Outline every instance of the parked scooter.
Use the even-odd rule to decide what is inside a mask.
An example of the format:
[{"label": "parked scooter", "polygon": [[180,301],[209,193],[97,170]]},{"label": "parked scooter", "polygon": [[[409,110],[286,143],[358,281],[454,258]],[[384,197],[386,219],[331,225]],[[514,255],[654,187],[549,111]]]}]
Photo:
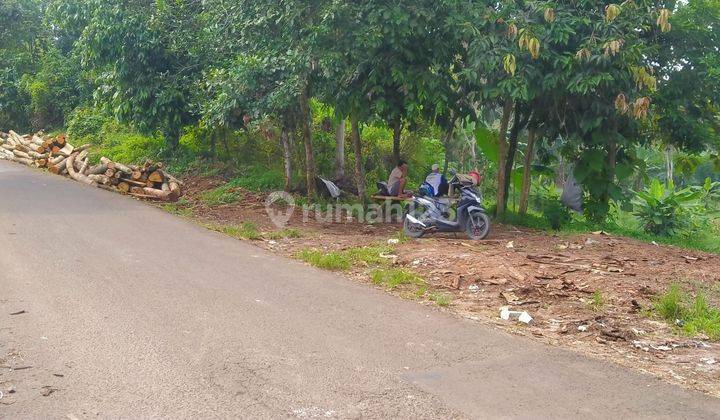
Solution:
[{"label": "parked scooter", "polygon": [[485,239],[489,234],[491,228],[490,221],[483,206],[478,192],[473,186],[465,185],[459,185],[460,191],[460,196],[457,206],[455,219],[450,217],[450,204],[441,199],[426,197],[414,197],[408,206],[404,220],[404,230],[406,235],[416,239],[428,233],[437,232],[465,232],[471,240]]}]

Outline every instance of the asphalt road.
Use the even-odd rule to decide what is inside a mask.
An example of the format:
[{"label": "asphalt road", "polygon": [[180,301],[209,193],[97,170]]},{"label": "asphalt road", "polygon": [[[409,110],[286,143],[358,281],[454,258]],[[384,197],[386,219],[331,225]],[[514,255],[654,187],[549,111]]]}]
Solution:
[{"label": "asphalt road", "polygon": [[[331,274],[270,254],[250,245],[209,231],[128,198],[0,160],[0,366],[0,390],[16,389],[0,398],[0,418],[226,418],[230,417],[435,418],[720,418],[720,401],[613,365],[498,332]],[[43,386],[55,391],[43,397]],[[7,366],[32,368],[11,371]]]}]

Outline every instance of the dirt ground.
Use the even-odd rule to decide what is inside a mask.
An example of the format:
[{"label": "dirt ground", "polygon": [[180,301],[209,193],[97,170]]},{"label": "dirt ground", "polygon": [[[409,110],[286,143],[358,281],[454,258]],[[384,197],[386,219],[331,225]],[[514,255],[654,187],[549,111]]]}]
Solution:
[{"label": "dirt ground", "polygon": [[[658,246],[600,232],[574,235],[557,235],[509,226],[495,225],[488,240],[476,242],[467,241],[462,235],[433,235],[423,239],[403,241],[393,245],[392,264],[416,273],[428,282],[432,291],[452,295],[452,301],[444,310],[501,329],[649,373],[670,382],[720,397],[720,345],[703,336],[686,337],[665,322],[647,315],[653,299],[674,283],[697,290],[705,290],[714,306],[720,305],[720,256],[668,246]],[[300,212],[296,212],[287,226],[303,233],[297,238],[253,241],[260,247],[288,256],[307,248],[335,251],[387,243],[398,236],[401,226],[392,224],[367,225],[344,219],[342,223],[323,223],[313,220],[303,221]],[[209,207],[197,198],[200,193],[221,184],[223,180],[210,178],[187,179],[187,195],[182,207],[200,221],[230,224],[253,221],[264,233],[277,230],[266,215],[264,194],[239,191],[241,199],[233,204]],[[530,325],[500,319],[500,308],[507,305],[513,310],[526,311],[534,318]],[[350,278],[371,285],[368,267],[355,267],[347,273]],[[419,298],[399,288],[388,292],[416,299],[422,304],[434,305],[426,295]]]}]

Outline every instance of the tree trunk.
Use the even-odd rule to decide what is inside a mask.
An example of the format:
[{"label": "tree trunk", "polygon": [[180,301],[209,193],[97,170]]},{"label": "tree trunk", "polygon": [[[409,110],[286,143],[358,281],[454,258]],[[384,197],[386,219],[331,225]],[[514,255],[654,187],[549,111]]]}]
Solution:
[{"label": "tree trunk", "polygon": [[512,100],[508,98],[505,102],[502,115],[498,137],[498,164],[497,173],[496,216],[502,218],[505,213],[505,206],[506,200],[504,187],[506,178],[505,166],[508,149],[507,140],[507,130],[510,118],[513,108],[513,104]]},{"label": "tree trunk", "polygon": [[451,140],[454,134],[455,124],[455,119],[453,118],[451,123],[451,127],[446,134],[445,139],[444,137],[443,143],[445,151],[445,159],[443,171],[443,176],[447,176],[447,173],[449,168],[449,164],[451,153]]},{"label": "tree trunk", "polygon": [[365,176],[363,168],[362,149],[359,127],[359,123],[357,117],[352,114],[350,118],[351,122],[351,139],[354,151],[354,161],[355,159],[354,169],[358,195],[363,202],[365,202],[365,193],[366,189],[365,180]]},{"label": "tree trunk", "polygon": [[672,153],[673,155],[673,149],[671,145],[667,145],[665,149],[665,155],[666,177],[666,182],[669,186],[671,180],[674,180],[674,163]]},{"label": "tree trunk", "polygon": [[307,88],[305,88],[300,97],[300,110],[303,140],[305,151],[306,176],[307,188],[307,197],[310,199],[314,198],[316,194],[315,175],[315,165],[312,141],[312,136],[310,108]]},{"label": "tree trunk", "polygon": [[393,160],[395,161],[392,163],[396,166],[400,159],[400,155],[401,135],[403,126],[401,120],[398,120],[393,123]]},{"label": "tree trunk", "polygon": [[478,163],[476,146],[476,142],[474,136],[470,138],[467,134],[467,131],[463,129],[463,134],[466,142],[470,151],[471,161],[470,165],[471,169],[477,169]]},{"label": "tree trunk", "polygon": [[344,117],[339,123],[336,128],[336,144],[335,167],[335,180],[345,179],[345,131],[346,123]]},{"label": "tree trunk", "polygon": [[515,107],[515,113],[513,125],[511,129],[505,163],[505,182],[503,186],[504,190],[504,196],[505,202],[503,207],[507,208],[510,186],[512,178],[512,171],[514,166],[515,156],[517,151],[520,131],[526,126],[529,119],[529,112],[523,112],[519,103]]},{"label": "tree trunk", "polygon": [[211,153],[211,159],[214,164],[217,160],[217,150],[216,146],[217,138],[217,131],[213,130],[210,135],[210,139],[211,145],[210,143]]},{"label": "tree trunk", "polygon": [[291,189],[292,179],[292,158],[288,130],[286,127],[283,127],[281,133],[281,140],[283,148],[284,168],[284,174],[285,178],[284,191],[289,193]]},{"label": "tree trunk", "polygon": [[522,186],[519,207],[519,213],[524,216],[527,212],[531,182],[531,178],[532,164],[534,156],[534,144],[536,139],[537,129],[533,127],[528,130],[528,140],[524,164]]}]

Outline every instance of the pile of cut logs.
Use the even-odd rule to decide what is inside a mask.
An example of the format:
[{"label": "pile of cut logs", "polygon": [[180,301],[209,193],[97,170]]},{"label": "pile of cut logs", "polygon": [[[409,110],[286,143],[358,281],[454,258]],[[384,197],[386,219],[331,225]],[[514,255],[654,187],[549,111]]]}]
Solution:
[{"label": "pile of cut logs", "polygon": [[0,133],[0,159],[5,159],[40,168],[47,168],[50,172],[65,176],[86,184],[142,198],[166,201],[177,201],[182,195],[182,182],[171,175],[163,171],[163,164],[159,162],[146,161],[144,165],[124,165],[102,157],[99,163],[91,166],[88,157],[90,145],[75,147],[68,143],[64,135],[53,137],[44,136],[42,132],[32,135],[19,135],[12,130],[8,133]]}]

